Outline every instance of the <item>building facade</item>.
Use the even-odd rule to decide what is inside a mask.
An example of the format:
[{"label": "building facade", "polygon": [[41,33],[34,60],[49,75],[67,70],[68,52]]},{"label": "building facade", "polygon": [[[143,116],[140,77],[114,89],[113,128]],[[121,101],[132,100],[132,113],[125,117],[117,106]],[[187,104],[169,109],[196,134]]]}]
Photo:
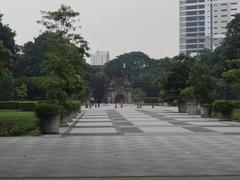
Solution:
[{"label": "building facade", "polygon": [[195,55],[205,48],[213,50],[220,45],[222,41],[225,36],[227,24],[233,19],[235,14],[240,13],[240,0],[180,0],[180,53],[184,53],[190,55]]},{"label": "building facade", "polygon": [[101,66],[110,61],[110,55],[108,51],[97,51],[96,53],[91,55],[91,62],[90,64],[94,66]]}]

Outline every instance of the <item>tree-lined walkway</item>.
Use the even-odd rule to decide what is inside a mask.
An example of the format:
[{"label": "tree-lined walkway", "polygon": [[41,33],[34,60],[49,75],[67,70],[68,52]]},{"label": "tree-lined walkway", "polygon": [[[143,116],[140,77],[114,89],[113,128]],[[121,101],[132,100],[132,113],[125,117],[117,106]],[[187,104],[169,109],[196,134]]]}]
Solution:
[{"label": "tree-lined walkway", "polygon": [[213,135],[217,134],[240,135],[240,123],[231,122],[227,121],[219,121],[218,119],[202,118],[197,115],[190,115],[182,113],[178,113],[176,108],[164,107],[157,107],[153,109],[150,107],[146,107],[142,109],[136,109],[136,106],[130,105],[124,107],[115,109],[113,105],[105,105],[100,109],[96,108],[88,109],[83,109],[84,114],[83,114],[82,118],[75,121],[64,135],[68,136],[85,135],[91,136],[118,135],[151,135],[174,134],[182,135],[183,134],[205,134]]},{"label": "tree-lined walkway", "polygon": [[53,136],[0,138],[0,179],[70,179],[117,179],[121,180],[128,179],[140,179],[144,180],[153,179],[168,180],[172,179],[183,180],[207,179],[214,180],[236,180],[240,178],[240,124],[232,122],[220,122],[214,119],[202,119],[197,116],[192,116],[177,113],[175,108],[163,107],[136,109],[136,106],[126,106],[116,109],[112,106],[105,105],[99,109],[83,109],[84,113],[80,119],[75,119],[70,128],[64,134]]}]

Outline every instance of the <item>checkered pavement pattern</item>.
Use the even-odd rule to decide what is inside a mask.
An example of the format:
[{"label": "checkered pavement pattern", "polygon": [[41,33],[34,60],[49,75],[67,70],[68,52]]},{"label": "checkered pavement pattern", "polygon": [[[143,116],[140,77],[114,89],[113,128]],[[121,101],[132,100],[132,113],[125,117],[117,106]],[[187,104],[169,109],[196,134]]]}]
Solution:
[{"label": "checkered pavement pattern", "polygon": [[217,119],[207,118],[202,118],[198,115],[189,115],[186,113],[178,113],[176,108],[157,107],[153,108],[147,107],[149,108],[138,109],[134,106],[129,105],[122,108],[109,107],[106,105],[102,108],[84,109],[81,118],[77,119],[72,123],[71,122],[70,127],[64,135],[75,136],[100,136],[124,136],[137,135],[180,134],[217,134],[240,135],[240,123],[225,121],[221,121]]}]

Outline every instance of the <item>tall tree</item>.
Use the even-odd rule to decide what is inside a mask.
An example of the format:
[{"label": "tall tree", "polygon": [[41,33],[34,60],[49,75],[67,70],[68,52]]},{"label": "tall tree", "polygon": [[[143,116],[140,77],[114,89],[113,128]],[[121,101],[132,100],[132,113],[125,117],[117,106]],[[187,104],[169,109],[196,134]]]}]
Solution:
[{"label": "tall tree", "polygon": [[225,59],[236,59],[240,58],[240,23],[240,14],[236,14],[235,16],[234,14],[234,18],[227,26],[226,38],[224,39],[223,46],[224,55]]},{"label": "tall tree", "polygon": [[54,99],[59,100],[60,103],[65,103],[68,98],[72,98],[74,96],[80,98],[81,92],[85,85],[84,79],[83,78],[85,70],[85,62],[82,57],[77,48],[73,45],[64,43],[66,44],[60,44],[53,49],[47,56],[43,63],[42,68],[43,72],[45,75],[45,84],[47,88],[48,95],[48,99]]},{"label": "tall tree", "polygon": [[2,42],[0,40],[0,100],[9,100],[12,98],[13,92],[13,80],[12,75],[10,70],[11,70],[12,65],[11,54],[9,50],[5,48],[4,47]]},{"label": "tall tree", "polygon": [[81,27],[79,24],[80,21],[78,17],[80,15],[79,12],[74,12],[76,11],[72,10],[70,6],[62,5],[61,6],[57,11],[41,11],[42,15],[42,19],[37,21],[38,23],[43,25],[46,29],[47,31],[56,33],[63,38],[68,40],[75,45],[78,46],[80,53],[85,56],[89,56],[88,51],[89,50],[88,43],[78,32]]},{"label": "tall tree", "polygon": [[49,32],[45,32],[41,34],[36,38],[35,38],[33,42],[29,42],[25,43],[23,47],[20,49],[22,49],[22,53],[18,59],[15,66],[14,71],[14,76],[16,77],[25,76],[30,77],[37,76],[41,76],[42,74],[40,67],[42,63],[43,60],[50,51],[56,46],[60,43],[64,43],[68,41],[64,39],[59,37],[60,36],[55,33]]},{"label": "tall tree", "polygon": [[0,14],[0,39],[2,42],[4,47],[10,50],[11,54],[14,55],[16,54],[17,50],[17,49],[14,38],[15,38],[16,34],[9,26],[10,25],[7,25],[3,24],[2,20],[3,14]]}]

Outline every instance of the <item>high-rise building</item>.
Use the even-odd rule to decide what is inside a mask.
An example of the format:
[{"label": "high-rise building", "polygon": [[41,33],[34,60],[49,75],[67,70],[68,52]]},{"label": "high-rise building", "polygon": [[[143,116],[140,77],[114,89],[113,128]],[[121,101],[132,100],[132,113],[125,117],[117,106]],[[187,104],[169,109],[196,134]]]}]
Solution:
[{"label": "high-rise building", "polygon": [[235,14],[240,13],[240,0],[180,0],[180,52],[190,55],[196,55],[200,51],[205,48],[213,50],[220,45],[222,41],[225,36],[227,24],[233,19]]},{"label": "high-rise building", "polygon": [[98,66],[104,65],[106,63],[110,61],[110,55],[108,51],[97,51],[96,53],[91,55],[91,65]]}]

